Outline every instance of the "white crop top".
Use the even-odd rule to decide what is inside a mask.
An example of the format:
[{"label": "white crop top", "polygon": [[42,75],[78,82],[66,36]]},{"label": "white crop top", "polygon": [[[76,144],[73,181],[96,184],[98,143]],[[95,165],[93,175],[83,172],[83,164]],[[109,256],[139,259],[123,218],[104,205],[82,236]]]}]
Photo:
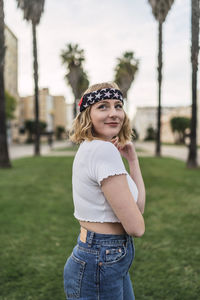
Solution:
[{"label": "white crop top", "polygon": [[120,154],[117,148],[110,142],[99,140],[93,140],[91,141],[85,141],[81,143],[73,162],[72,183],[74,207],[74,215],[78,220],[94,222],[120,222],[105,197],[101,189],[101,182],[103,179],[113,175],[126,174],[129,187],[135,201],[137,201],[138,195],[138,190],[135,183],[126,170]]}]

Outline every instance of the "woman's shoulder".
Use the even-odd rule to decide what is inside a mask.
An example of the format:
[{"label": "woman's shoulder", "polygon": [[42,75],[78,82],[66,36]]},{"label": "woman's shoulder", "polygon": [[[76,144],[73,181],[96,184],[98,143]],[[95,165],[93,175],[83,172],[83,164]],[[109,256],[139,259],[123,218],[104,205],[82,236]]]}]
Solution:
[{"label": "woman's shoulder", "polygon": [[115,162],[120,160],[121,162],[121,156],[118,150],[113,143],[109,141],[99,140],[93,140],[91,141],[84,141],[82,144],[82,153],[85,153],[85,158],[90,160],[93,161],[99,162],[104,161],[110,162],[111,161],[115,161]]},{"label": "woman's shoulder", "polygon": [[115,150],[119,151],[117,149],[112,142],[108,141],[93,139],[95,140],[90,141],[86,141],[86,139],[82,144],[83,147],[89,149],[87,150],[91,149],[91,151],[93,150],[98,152],[109,151],[117,151]]}]

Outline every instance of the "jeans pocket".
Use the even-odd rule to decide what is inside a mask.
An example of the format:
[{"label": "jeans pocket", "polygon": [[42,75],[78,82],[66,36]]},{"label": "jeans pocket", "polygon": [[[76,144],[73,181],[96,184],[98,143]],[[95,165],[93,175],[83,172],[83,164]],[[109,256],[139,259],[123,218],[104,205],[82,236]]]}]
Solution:
[{"label": "jeans pocket", "polygon": [[[130,241],[131,251],[131,258],[128,269],[129,270],[131,266],[135,256],[135,249],[133,240],[132,237]],[[128,271],[127,272],[128,274]]]},{"label": "jeans pocket", "polygon": [[64,289],[67,297],[71,299],[73,299],[80,298],[81,286],[83,276],[86,263],[86,262],[83,261],[74,256],[73,252],[69,258],[68,258],[64,268]]},{"label": "jeans pocket", "polygon": [[116,246],[106,247],[105,252],[105,256],[104,254],[105,259],[105,263],[114,263],[120,261],[126,254],[127,253],[126,249],[127,248],[123,245],[119,246]]}]

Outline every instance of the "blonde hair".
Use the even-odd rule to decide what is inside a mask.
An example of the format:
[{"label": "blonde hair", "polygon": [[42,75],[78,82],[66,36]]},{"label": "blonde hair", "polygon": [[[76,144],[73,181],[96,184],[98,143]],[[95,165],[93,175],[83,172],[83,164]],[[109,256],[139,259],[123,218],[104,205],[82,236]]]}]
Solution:
[{"label": "blonde hair", "polygon": [[[91,141],[95,139],[101,139],[94,135],[94,132],[90,115],[91,107],[92,106],[89,106],[83,111],[78,114],[74,120],[72,125],[72,129],[70,130],[69,137],[71,141],[77,144],[79,144],[85,140]],[[126,113],[124,112],[125,116],[123,124],[121,129],[118,135],[119,141],[120,144],[123,145],[132,139],[133,133],[131,128],[130,121]],[[84,95],[91,92],[95,91],[99,89],[108,88],[112,88],[119,89],[118,85],[116,83],[112,82],[104,82],[106,83],[101,83],[93,85],[86,90],[83,94]]]}]

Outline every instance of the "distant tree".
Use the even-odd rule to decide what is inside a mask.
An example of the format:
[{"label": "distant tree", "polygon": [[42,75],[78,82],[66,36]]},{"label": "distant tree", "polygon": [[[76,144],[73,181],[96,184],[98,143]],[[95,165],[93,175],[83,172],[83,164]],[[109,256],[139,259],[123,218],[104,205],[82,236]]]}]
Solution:
[{"label": "distant tree", "polygon": [[56,137],[59,141],[60,140],[62,139],[62,135],[65,131],[65,128],[62,126],[57,126],[56,129]]},{"label": "distant tree", "polygon": [[118,63],[115,68],[115,73],[114,80],[118,85],[123,94],[124,98],[127,99],[127,94],[134,80],[136,74],[138,70],[139,64],[139,60],[134,57],[134,52],[126,52],[119,58],[117,58],[118,62]]},{"label": "distant tree", "polygon": [[138,130],[137,132],[136,128],[132,128],[132,140],[134,141],[138,139],[139,137]]},{"label": "distant tree", "polygon": [[34,59],[33,66],[34,72],[35,94],[35,120],[36,126],[35,145],[35,155],[38,156],[40,155],[40,140],[39,119],[39,103],[38,82],[38,69],[37,48],[37,42],[36,27],[40,22],[41,16],[44,10],[44,6],[45,0],[17,0],[18,6],[19,7],[23,10],[24,14],[24,19],[31,22],[32,24],[33,46],[33,55]]},{"label": "distant tree", "polygon": [[156,143],[156,156],[161,156],[161,140],[160,136],[161,128],[161,94],[162,74],[162,26],[165,21],[167,15],[174,1],[175,0],[148,0],[152,8],[152,12],[155,18],[158,22],[159,27],[159,31],[158,38],[159,42],[158,61],[158,101],[157,122]]},{"label": "distant tree", "polygon": [[173,117],[172,119],[171,117],[170,123],[173,133],[177,133],[178,135],[178,139],[176,139],[176,143],[185,144],[186,130],[190,128],[190,118],[184,117]]},{"label": "distant tree", "polygon": [[152,140],[155,140],[156,136],[156,132],[154,128],[151,126],[149,126],[146,131],[146,136],[144,140],[148,141]]},{"label": "distant tree", "polygon": [[24,124],[24,128],[26,132],[27,130],[28,134],[28,138],[27,141],[28,143],[32,143],[33,141],[34,125],[34,121],[30,120],[26,120]]},{"label": "distant tree", "polygon": [[199,44],[199,19],[200,15],[199,0],[191,0],[191,14],[192,12],[191,21],[191,29],[192,33],[191,44],[192,42],[191,48],[191,52],[192,74],[192,114],[190,132],[190,140],[188,157],[187,162],[187,167],[190,168],[195,168],[198,166],[197,159],[197,76],[198,66]]},{"label": "distant tree", "polygon": [[8,149],[7,138],[6,117],[6,109],[5,96],[4,75],[5,55],[6,48],[5,45],[5,41],[4,30],[5,26],[4,21],[4,1],[0,0],[0,168],[10,168],[11,164],[9,158]]},{"label": "distant tree", "polygon": [[17,100],[6,91],[5,93],[6,107],[6,117],[9,121],[10,120],[15,118],[14,114],[17,104]]},{"label": "distant tree", "polygon": [[[24,125],[25,131],[29,132],[28,133],[28,136],[27,143],[31,143],[35,140],[33,140],[33,135],[36,135],[37,130],[36,128],[36,124],[35,120],[26,120]],[[47,126],[46,122],[40,121],[39,122],[39,131],[40,135],[45,132],[45,130]]]},{"label": "distant tree", "polygon": [[85,60],[84,51],[83,49],[79,49],[79,45],[78,44],[72,45],[74,44],[67,44],[65,49],[61,51],[61,56],[62,64],[66,66],[67,68],[67,72],[65,76],[68,82],[72,89],[74,96],[74,108],[73,106],[74,117],[76,116],[77,112],[77,101],[81,99],[82,93],[88,88],[89,84],[89,82],[87,74],[84,70],[83,67],[83,63]]}]

